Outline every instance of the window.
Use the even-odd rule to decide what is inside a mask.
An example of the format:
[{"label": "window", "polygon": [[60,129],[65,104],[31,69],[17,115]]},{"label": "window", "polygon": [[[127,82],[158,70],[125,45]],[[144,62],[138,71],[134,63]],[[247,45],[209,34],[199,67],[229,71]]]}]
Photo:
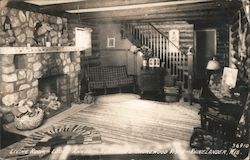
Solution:
[{"label": "window", "polygon": [[[88,28],[75,28],[75,38],[76,40],[75,45],[76,47],[80,47],[84,50],[92,50],[92,46],[91,35],[92,29]],[[89,55],[91,55],[91,52],[88,52]]]}]

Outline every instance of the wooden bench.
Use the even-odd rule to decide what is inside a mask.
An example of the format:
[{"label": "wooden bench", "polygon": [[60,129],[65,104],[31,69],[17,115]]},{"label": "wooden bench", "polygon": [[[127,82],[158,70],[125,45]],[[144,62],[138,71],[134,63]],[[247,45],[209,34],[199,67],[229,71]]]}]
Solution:
[{"label": "wooden bench", "polygon": [[131,86],[135,89],[135,81],[133,76],[127,74],[127,71],[126,66],[106,66],[104,67],[99,66],[95,67],[90,67],[88,70],[88,90],[91,91],[95,89],[104,89],[105,91],[105,95],[107,92],[107,88],[117,88],[117,87],[121,90],[122,87]]}]

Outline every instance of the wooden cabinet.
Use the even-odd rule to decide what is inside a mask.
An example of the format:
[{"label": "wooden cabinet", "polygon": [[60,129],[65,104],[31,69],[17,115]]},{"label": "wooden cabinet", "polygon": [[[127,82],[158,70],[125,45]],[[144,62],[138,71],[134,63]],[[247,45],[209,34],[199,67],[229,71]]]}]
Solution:
[{"label": "wooden cabinet", "polygon": [[151,69],[141,70],[141,72],[138,78],[138,84],[141,95],[142,94],[145,92],[149,91],[160,92],[158,93],[162,92],[163,87],[163,69],[161,68],[153,68],[155,69]]}]

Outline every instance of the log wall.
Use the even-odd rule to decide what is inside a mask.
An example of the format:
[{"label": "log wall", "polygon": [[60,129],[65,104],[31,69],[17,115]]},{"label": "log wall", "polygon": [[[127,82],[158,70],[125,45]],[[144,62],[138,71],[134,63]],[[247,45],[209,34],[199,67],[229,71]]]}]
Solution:
[{"label": "log wall", "polygon": [[155,27],[163,33],[168,37],[168,34],[171,29],[176,29],[180,31],[180,49],[185,52],[187,51],[189,47],[194,45],[194,25],[192,24],[190,24],[184,21],[178,21],[174,22],[158,22],[152,23],[154,26]]},{"label": "log wall", "polygon": [[240,10],[233,18],[233,19],[232,23],[230,27],[230,55],[229,59],[230,67],[239,69],[238,70],[238,81],[242,82],[247,85],[250,86],[250,26],[248,21],[243,10]]},{"label": "log wall", "polygon": [[221,65],[222,66],[224,67],[229,65],[229,53],[228,55],[229,47],[229,29],[228,25],[222,25],[224,26],[217,27],[216,30],[217,47],[217,59]]}]

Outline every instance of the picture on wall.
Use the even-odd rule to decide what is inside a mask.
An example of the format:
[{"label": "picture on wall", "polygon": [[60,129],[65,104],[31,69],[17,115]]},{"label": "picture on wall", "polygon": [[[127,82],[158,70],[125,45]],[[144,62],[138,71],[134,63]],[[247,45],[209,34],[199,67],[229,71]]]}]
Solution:
[{"label": "picture on wall", "polygon": [[115,37],[108,37],[107,40],[107,48],[115,48]]}]

